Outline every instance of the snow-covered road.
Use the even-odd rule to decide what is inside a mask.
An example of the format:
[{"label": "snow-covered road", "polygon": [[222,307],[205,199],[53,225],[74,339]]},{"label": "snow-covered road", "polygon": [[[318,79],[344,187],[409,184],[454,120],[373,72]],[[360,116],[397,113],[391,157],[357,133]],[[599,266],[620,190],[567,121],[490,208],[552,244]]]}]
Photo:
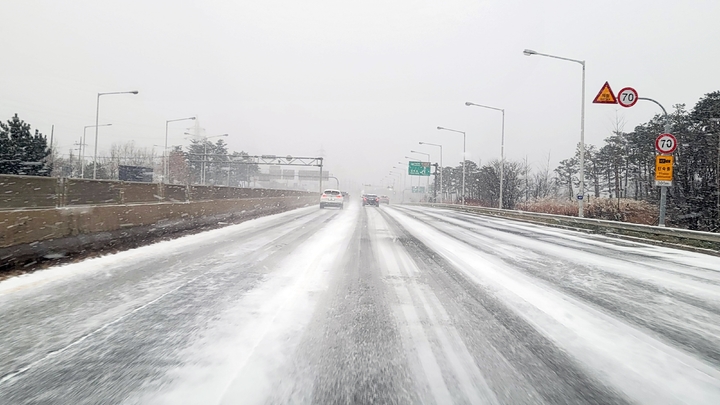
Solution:
[{"label": "snow-covered road", "polygon": [[445,210],[402,206],[363,207],[352,205],[344,210],[305,208],[119,253],[0,281],[0,403],[135,404],[373,403],[574,404],[720,404],[720,259],[711,256]]}]

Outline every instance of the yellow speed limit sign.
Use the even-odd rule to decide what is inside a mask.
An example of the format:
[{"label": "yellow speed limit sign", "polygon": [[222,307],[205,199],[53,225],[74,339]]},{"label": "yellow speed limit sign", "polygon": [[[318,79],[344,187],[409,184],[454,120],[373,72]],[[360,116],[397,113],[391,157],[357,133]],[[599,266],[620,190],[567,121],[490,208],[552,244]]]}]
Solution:
[{"label": "yellow speed limit sign", "polygon": [[674,157],[670,155],[656,155],[655,176],[655,182],[656,186],[668,186],[672,185],[673,173],[673,169]]}]

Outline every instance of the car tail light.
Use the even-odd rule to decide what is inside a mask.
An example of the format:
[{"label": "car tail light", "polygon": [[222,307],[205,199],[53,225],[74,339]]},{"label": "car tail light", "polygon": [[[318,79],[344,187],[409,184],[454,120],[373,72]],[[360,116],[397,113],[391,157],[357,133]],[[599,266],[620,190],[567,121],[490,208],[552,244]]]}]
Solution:
[{"label": "car tail light", "polygon": [[342,195],[337,195],[337,198],[342,198]]},{"label": "car tail light", "polygon": [[326,194],[322,194],[322,197],[327,197],[327,195]]}]

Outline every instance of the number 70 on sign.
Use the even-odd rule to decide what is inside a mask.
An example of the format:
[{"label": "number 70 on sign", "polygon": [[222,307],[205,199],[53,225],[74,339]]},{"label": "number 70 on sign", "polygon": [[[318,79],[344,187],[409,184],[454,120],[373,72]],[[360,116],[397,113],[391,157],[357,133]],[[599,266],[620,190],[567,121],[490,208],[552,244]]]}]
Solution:
[{"label": "number 70 on sign", "polygon": [[625,87],[618,92],[618,103],[622,106],[628,108],[633,106],[637,103],[638,99],[638,94],[636,90],[630,87]]}]

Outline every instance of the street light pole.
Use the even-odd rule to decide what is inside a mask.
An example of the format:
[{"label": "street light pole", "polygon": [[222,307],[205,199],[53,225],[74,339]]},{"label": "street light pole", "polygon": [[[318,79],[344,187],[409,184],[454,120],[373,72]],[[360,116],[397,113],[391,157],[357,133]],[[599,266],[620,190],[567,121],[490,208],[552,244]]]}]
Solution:
[{"label": "street light pole", "polygon": [[93,179],[96,179],[97,169],[97,160],[98,138],[99,114],[99,106],[100,96],[104,95],[125,94],[136,94],[140,93],[137,91],[126,91],[124,92],[112,92],[98,93],[97,97],[96,108],[95,138],[94,152],[93,171]]},{"label": "street light pole", "polygon": [[438,126],[437,129],[440,130],[444,130],[463,134],[463,144],[462,177],[462,205],[465,205],[465,176],[466,146],[466,132],[462,131],[446,128]]},{"label": "street light pole", "polygon": [[501,111],[502,115],[501,143],[501,154],[500,173],[499,180],[500,184],[499,195],[499,208],[502,209],[503,207],[503,194],[504,186],[503,188],[504,176],[504,139],[505,117],[505,110],[500,108],[482,105],[470,102],[466,102],[465,105],[468,106],[475,106],[492,110]]},{"label": "street light pole", "polygon": [[439,176],[440,184],[440,199],[442,203],[444,201],[443,194],[443,158],[442,145],[438,144],[423,142],[419,142],[419,144],[423,145],[427,145],[436,146],[440,148],[440,178]]},{"label": "street light pole", "polygon": [[167,120],[166,121],[165,142],[164,153],[163,178],[163,183],[165,183],[167,178],[169,174],[169,164],[168,159],[169,161],[168,146],[168,126],[170,122],[173,122],[187,120],[195,120],[197,117],[188,117],[187,118],[183,118]]},{"label": "street light pole", "polygon": [[[88,126],[84,126],[83,134],[83,138],[81,148],[81,155],[80,159],[82,163],[81,172],[81,178],[84,178],[84,170],[85,166],[84,161],[85,157],[86,137],[86,131],[88,128],[95,127],[95,125],[90,125]],[[101,124],[103,125],[98,125],[101,126],[110,126],[113,124]]]},{"label": "street light pole", "polygon": [[582,89],[581,112],[581,122],[580,145],[580,189],[579,194],[581,197],[578,201],[578,216],[583,218],[584,214],[583,206],[584,202],[584,156],[585,148],[584,135],[585,113],[585,82],[586,64],[584,60],[578,60],[541,53],[532,50],[526,49],[522,53],[527,56],[537,55],[557,59],[578,63],[582,66]]}]

